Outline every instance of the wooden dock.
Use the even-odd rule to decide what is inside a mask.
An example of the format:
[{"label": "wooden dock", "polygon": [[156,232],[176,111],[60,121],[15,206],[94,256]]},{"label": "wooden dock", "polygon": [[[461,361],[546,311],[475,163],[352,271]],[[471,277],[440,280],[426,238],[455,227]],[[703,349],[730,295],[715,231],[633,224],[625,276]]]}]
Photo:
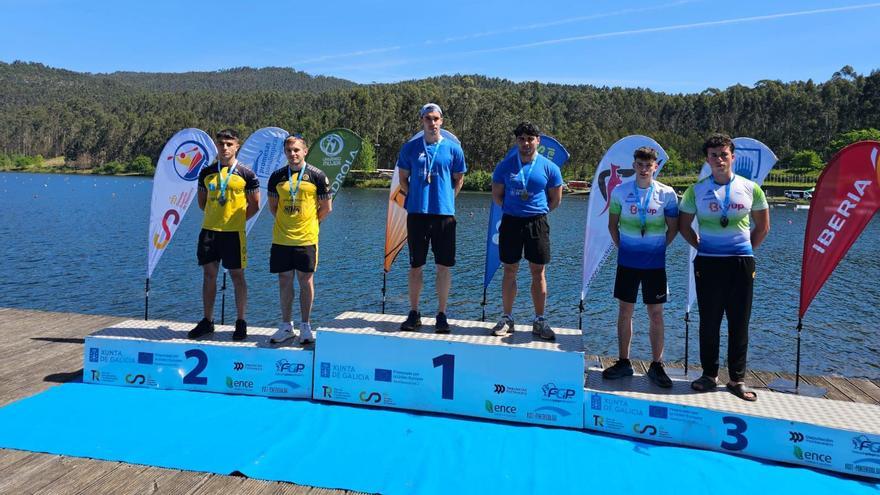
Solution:
[{"label": "wooden dock", "polygon": [[[0,493],[9,493],[170,494],[221,494],[225,493],[262,494],[346,494],[355,492],[314,488],[288,483],[270,482],[237,476],[227,476],[46,454],[0,449]],[[122,321],[127,318],[0,308],[0,406],[37,393],[57,384],[81,378],[84,336]],[[851,379],[840,377],[802,377],[804,382],[827,389],[827,399],[880,405],[880,380]],[[750,371],[746,382],[759,390],[776,378],[794,379],[790,374]],[[637,373],[647,372],[647,362],[634,362]],[[604,365],[612,365],[613,359],[601,358]],[[722,370],[721,379],[726,380],[726,372]]]}]

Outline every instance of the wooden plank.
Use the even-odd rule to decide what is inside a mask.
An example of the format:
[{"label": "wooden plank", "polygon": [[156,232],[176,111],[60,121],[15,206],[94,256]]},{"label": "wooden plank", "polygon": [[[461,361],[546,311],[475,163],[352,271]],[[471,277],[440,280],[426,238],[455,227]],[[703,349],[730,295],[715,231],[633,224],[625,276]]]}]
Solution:
[{"label": "wooden plank", "polygon": [[206,482],[212,476],[208,473],[155,468],[151,468],[146,471],[158,472],[154,481],[151,494],[160,495],[176,495],[186,493],[191,493]]},{"label": "wooden plank", "polygon": [[880,404],[880,386],[875,385],[873,382],[865,379],[857,379],[851,378],[846,380],[853,386],[857,388],[870,397],[874,404]]},{"label": "wooden plank", "polygon": [[[35,491],[35,495],[48,495],[77,493],[82,488],[88,486],[95,480],[103,476],[120,465],[120,463],[100,461],[90,459],[70,457],[64,457],[66,464],[71,467],[70,475],[60,477],[51,484],[39,490]],[[47,454],[39,454],[41,455],[50,456]]]},{"label": "wooden plank", "polygon": [[117,466],[80,489],[77,493],[92,495],[115,495],[121,493],[128,493],[140,489],[144,492],[146,487],[140,486],[145,481],[138,474],[144,471],[147,467],[139,465],[134,465],[123,463],[113,463]]},{"label": "wooden plank", "polygon": [[74,469],[65,457],[57,456],[44,455],[39,457],[47,462],[41,463],[39,468],[25,472],[16,472],[14,476],[9,476],[9,483],[2,487],[3,493],[32,493],[52,484],[58,479],[69,474]]},{"label": "wooden plank", "polygon": [[872,404],[876,403],[872,399],[872,398],[863,392],[859,388],[852,386],[845,378],[827,376],[823,378],[829,383],[832,384],[845,395],[850,398],[854,402]]},{"label": "wooden plank", "polygon": [[241,477],[211,475],[207,481],[189,493],[192,495],[208,495],[237,494],[245,478]]},{"label": "wooden plank", "polygon": [[19,493],[23,492],[26,486],[21,486],[28,481],[39,477],[42,472],[47,466],[55,461],[54,456],[40,455],[34,455],[23,458],[9,466],[5,469],[3,474],[0,474],[0,493]]}]

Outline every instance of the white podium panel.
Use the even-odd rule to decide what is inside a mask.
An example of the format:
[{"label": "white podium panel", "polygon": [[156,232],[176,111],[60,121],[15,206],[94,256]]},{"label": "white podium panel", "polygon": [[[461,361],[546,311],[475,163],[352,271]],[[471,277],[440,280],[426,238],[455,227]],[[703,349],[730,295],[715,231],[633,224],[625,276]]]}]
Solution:
[{"label": "white podium panel", "polygon": [[836,401],[759,391],[759,402],[747,403],[724,391],[699,394],[687,391],[688,381],[676,381],[672,392],[646,393],[647,386],[638,391],[586,391],[585,410],[585,428],[648,440],[701,448],[880,479],[880,406]]},{"label": "white podium panel", "polygon": [[290,398],[311,398],[313,351],[295,347],[277,347],[269,345],[268,338],[274,330],[265,328],[250,328],[248,338],[237,343],[231,340],[232,327],[220,326],[212,337],[198,340],[189,340],[184,336],[193,325],[173,322],[129,320],[85,337],[83,381],[87,383],[166,389],[176,389]]},{"label": "white podium panel", "polygon": [[[428,325],[420,332],[396,332],[403,317],[345,312],[329,326],[322,327],[315,351],[314,398],[319,400],[457,414],[491,419],[580,428],[583,424],[583,353],[562,349],[569,340],[580,346],[580,333],[560,336],[557,343],[535,342],[526,327],[519,328],[515,335],[502,338],[487,335],[492,324],[451,320],[452,335],[428,333],[434,329]],[[433,324],[433,320],[425,318],[424,322]]]}]

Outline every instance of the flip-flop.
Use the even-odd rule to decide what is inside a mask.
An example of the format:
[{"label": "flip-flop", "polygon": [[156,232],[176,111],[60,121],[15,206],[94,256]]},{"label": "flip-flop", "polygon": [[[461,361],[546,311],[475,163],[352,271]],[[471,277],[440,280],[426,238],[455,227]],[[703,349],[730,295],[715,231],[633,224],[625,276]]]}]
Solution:
[{"label": "flip-flop", "polygon": [[744,400],[749,401],[757,401],[757,395],[755,391],[748,387],[743,383],[729,383],[726,385],[726,389],[736,396]]},{"label": "flip-flop", "polygon": [[713,390],[717,387],[717,382],[713,378],[703,375],[693,382],[691,384],[691,388],[696,391],[701,392],[705,392]]}]

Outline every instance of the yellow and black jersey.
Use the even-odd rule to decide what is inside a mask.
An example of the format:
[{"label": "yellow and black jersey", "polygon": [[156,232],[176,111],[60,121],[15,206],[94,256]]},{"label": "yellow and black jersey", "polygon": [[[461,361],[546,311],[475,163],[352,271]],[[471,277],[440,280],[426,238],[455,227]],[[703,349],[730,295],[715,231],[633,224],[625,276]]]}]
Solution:
[{"label": "yellow and black jersey", "polygon": [[[288,246],[304,246],[318,243],[319,224],[317,214],[319,200],[326,200],[332,197],[327,176],[320,170],[308,164],[304,164],[300,171],[291,171],[289,166],[278,169],[269,177],[267,189],[270,196],[279,200],[273,230],[273,243]],[[292,201],[292,191],[296,191],[295,201]],[[299,174],[303,174],[300,182]]]},{"label": "yellow and black jersey", "polygon": [[[259,180],[251,169],[239,162],[235,166],[231,177],[228,177],[228,166],[218,169],[220,163],[215,163],[202,169],[199,176],[198,185],[199,191],[207,191],[207,199],[203,224],[204,229],[216,231],[245,231],[246,222],[247,196],[259,192]],[[223,181],[227,181],[225,193],[225,202],[220,201],[221,186]]]}]

